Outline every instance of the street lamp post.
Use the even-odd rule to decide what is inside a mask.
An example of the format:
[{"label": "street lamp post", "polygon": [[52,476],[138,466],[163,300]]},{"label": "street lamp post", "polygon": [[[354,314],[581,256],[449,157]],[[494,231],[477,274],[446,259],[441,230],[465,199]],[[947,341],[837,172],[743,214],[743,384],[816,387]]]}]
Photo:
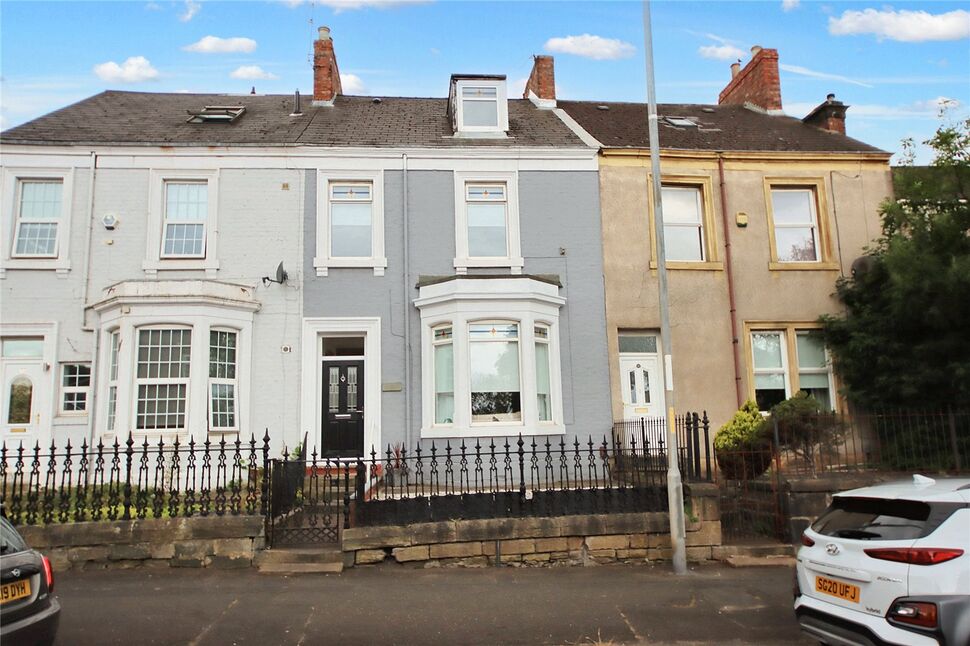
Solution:
[{"label": "street lamp post", "polygon": [[686,562],[684,501],[682,479],[678,463],[678,449],[675,422],[675,408],[672,369],[672,351],[666,261],[659,150],[659,135],[654,72],[653,47],[650,8],[650,0],[643,0],[643,16],[645,43],[645,58],[648,105],[648,120],[652,183],[654,198],[654,233],[657,244],[657,269],[659,281],[659,305],[661,317],[661,345],[663,357],[664,390],[665,394],[668,462],[667,479],[670,532],[674,571],[678,574],[685,574],[687,570]]}]

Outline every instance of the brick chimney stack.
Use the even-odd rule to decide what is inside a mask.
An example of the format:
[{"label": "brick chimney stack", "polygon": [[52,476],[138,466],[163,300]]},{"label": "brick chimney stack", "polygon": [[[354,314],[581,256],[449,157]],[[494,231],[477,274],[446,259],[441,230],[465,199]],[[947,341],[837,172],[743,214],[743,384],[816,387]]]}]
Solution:
[{"label": "brick chimney stack", "polygon": [[846,111],[849,107],[840,101],[837,101],[834,94],[828,94],[825,101],[814,109],[810,114],[803,118],[803,122],[826,131],[846,135],[845,125]]},{"label": "brick chimney stack", "polygon": [[752,104],[769,112],[782,111],[778,58],[778,52],[774,49],[764,49],[759,46],[751,47],[752,58],[744,68],[738,71],[736,63],[732,65],[732,79],[719,95],[718,104]]},{"label": "brick chimney stack", "polygon": [[554,57],[546,55],[534,55],[534,64],[523,94],[523,99],[528,99],[530,92],[535,94],[537,98],[545,100],[556,101],[556,96],[554,70]]},{"label": "brick chimney stack", "polygon": [[318,29],[318,38],[314,43],[313,69],[314,73],[313,105],[332,105],[336,96],[342,93],[339,70],[338,68],[329,27],[323,26]]}]

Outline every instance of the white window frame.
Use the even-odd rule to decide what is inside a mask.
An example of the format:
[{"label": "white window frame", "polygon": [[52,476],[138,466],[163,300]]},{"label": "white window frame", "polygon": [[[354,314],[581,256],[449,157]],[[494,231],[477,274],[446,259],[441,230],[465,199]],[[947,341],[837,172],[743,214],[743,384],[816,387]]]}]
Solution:
[{"label": "white window frame", "polygon": [[[553,356],[552,349],[552,332],[550,326],[541,321],[537,321],[533,326],[533,334],[534,338],[533,349],[533,357],[535,362],[536,378],[535,385],[536,393],[537,420],[539,425],[550,424],[554,424],[554,418],[555,402],[552,384],[553,373],[552,370]],[[539,393],[538,388],[538,354],[537,349],[540,345],[545,346],[547,351],[549,378],[550,386],[548,395],[549,399],[548,405],[550,416],[549,420],[543,420],[538,414],[538,397]],[[535,330],[542,327],[547,333],[545,338],[535,335]]]},{"label": "white window frame", "polygon": [[[132,376],[133,387],[132,392],[131,407],[132,431],[141,435],[162,434],[185,434],[190,424],[190,406],[192,394],[191,381],[194,363],[200,361],[196,351],[196,333],[191,326],[160,324],[135,327],[132,339],[134,347],[135,360]],[[153,331],[188,331],[190,335],[189,375],[177,377],[139,377],[137,372],[139,363],[138,352],[141,334],[145,332],[151,333]],[[140,400],[139,393],[141,386],[184,386],[185,392],[185,404],[184,423],[180,428],[138,428],[138,407]],[[208,351],[203,356],[208,372]]]},{"label": "white window frame", "polygon": [[[237,329],[218,326],[211,326],[209,330],[209,341],[208,345],[210,352],[207,356],[209,364],[211,364],[211,337],[212,333],[229,333],[235,335],[235,355],[233,363],[234,371],[234,377],[212,377],[210,367],[207,367],[208,383],[207,389],[208,401],[209,432],[237,432],[239,428],[239,360],[239,343],[240,335]],[[226,426],[215,426],[214,419],[216,414],[213,407],[212,389],[213,385],[229,385],[233,387],[233,424]]]},{"label": "white window frame", "polygon": [[699,184],[692,185],[688,184],[662,184],[661,190],[688,190],[694,192],[697,206],[696,221],[692,222],[677,222],[664,220],[664,230],[680,228],[698,231],[700,236],[699,241],[700,259],[693,259],[675,258],[668,256],[669,262],[700,263],[709,262],[708,253],[708,233],[705,218],[704,186]]},{"label": "white window frame", "polygon": [[[154,277],[159,271],[172,270],[204,270],[207,277],[216,277],[220,265],[218,251],[219,227],[218,221],[219,187],[220,170],[196,170],[188,171],[151,169],[149,187],[149,211],[148,215],[146,256],[142,266],[147,276]],[[166,185],[170,183],[203,182],[207,183],[207,216],[205,224],[205,250],[204,257],[166,256],[163,252],[165,219]]]},{"label": "white window frame", "polygon": [[[372,268],[375,276],[383,276],[387,265],[385,253],[384,216],[383,190],[384,186],[383,170],[369,172],[365,171],[342,172],[321,170],[317,172],[316,195],[316,253],[313,261],[317,276],[323,277],[328,275],[330,268]],[[330,191],[331,185],[341,183],[354,184],[367,183],[371,185],[372,197],[372,234],[371,238],[372,252],[369,257],[336,257],[331,255],[331,225],[330,210],[331,206]]]},{"label": "white window frame", "polygon": [[[751,349],[749,353],[752,371],[752,398],[756,397],[757,386],[755,381],[759,375],[776,375],[780,373],[783,377],[785,399],[790,398],[792,394],[790,375],[788,338],[787,329],[753,329],[748,332]],[[770,335],[778,335],[782,366],[778,368],[758,368],[755,363],[754,354],[754,345],[753,336],[758,335]]]},{"label": "white window frame", "polygon": [[[490,134],[502,136],[509,130],[507,86],[505,80],[495,79],[463,79],[455,81],[455,98],[456,132],[459,136],[463,134],[479,135],[484,134]],[[463,93],[465,88],[496,88],[497,118],[497,127],[483,126],[464,126]],[[493,99],[480,99],[487,102]]]},{"label": "white window frame", "polygon": [[[201,442],[208,436],[230,436],[236,431],[209,429],[209,329],[237,331],[236,407],[238,432],[249,433],[255,430],[250,426],[251,404],[253,316],[259,305],[252,298],[252,286],[212,282],[208,287],[202,286],[194,298],[185,294],[174,295],[166,281],[151,282],[134,282],[117,284],[113,289],[119,294],[94,305],[101,319],[101,351],[99,364],[109,368],[98,372],[96,383],[99,401],[105,402],[103,409],[107,414],[110,388],[116,387],[116,412],[114,429],[107,429],[107,416],[104,425],[96,429],[109,442],[115,437],[126,437],[130,430],[135,437],[194,438]],[[192,330],[189,385],[187,396],[186,428],[177,433],[170,430],[139,430],[135,428],[137,407],[137,351],[139,330],[150,328],[180,328]],[[119,336],[117,380],[110,380],[112,336],[115,332]]]},{"label": "white window frame", "polygon": [[[67,274],[70,270],[71,217],[73,200],[74,168],[25,168],[3,167],[2,172],[2,198],[0,202],[2,217],[0,224],[0,279],[4,278],[7,269],[53,270],[60,274]],[[52,256],[19,256],[14,253],[19,225],[21,182],[33,180],[44,181],[58,181],[62,182],[61,212],[57,228],[56,254]]]},{"label": "white window frame", "polygon": [[811,375],[824,374],[827,378],[827,385],[829,392],[830,405],[834,408],[837,406],[837,394],[835,388],[834,377],[831,358],[828,347],[823,344],[823,349],[825,360],[825,368],[819,368],[812,367],[806,368],[802,368],[798,354],[797,338],[801,335],[807,335],[813,333],[818,333],[820,330],[816,328],[809,329],[803,328],[795,328],[795,372],[799,382],[799,390],[801,390],[801,376],[804,374],[813,374]]},{"label": "white window frame", "polygon": [[[59,380],[60,388],[58,414],[61,416],[87,416],[91,403],[91,395],[93,380],[93,376],[91,362],[75,361],[60,363],[60,376]],[[84,366],[88,368],[89,374],[88,376],[89,386],[68,386],[64,384],[65,372],[68,366]],[[74,393],[83,393],[86,395],[85,400],[85,406],[83,410],[67,410],[65,407],[65,395]]]},{"label": "white window frame", "polygon": [[118,410],[118,379],[120,368],[119,362],[121,345],[120,329],[107,330],[106,360],[104,365],[108,366],[105,403],[105,427],[108,432],[114,432],[116,427]]},{"label": "white window frame", "polygon": [[[180,260],[205,259],[207,250],[208,222],[208,181],[176,180],[168,179],[163,182],[164,202],[162,216],[162,224],[160,258],[167,260],[175,259]],[[193,220],[176,220],[170,221],[168,217],[169,188],[174,185],[187,185],[206,186],[206,217],[203,221]],[[176,226],[180,224],[202,225],[202,252],[193,254],[185,253],[166,253],[165,248],[168,239],[168,229],[170,225]]]},{"label": "white window frame", "polygon": [[[784,263],[816,264],[825,261],[822,246],[822,241],[820,233],[818,211],[818,194],[815,186],[795,186],[779,184],[775,184],[770,187],[769,194],[772,201],[772,229],[771,233],[777,257],[777,262]],[[809,200],[811,221],[810,226],[813,238],[813,242],[816,258],[808,260],[782,259],[778,247],[776,232],[780,229],[806,229],[806,223],[791,224],[787,223],[779,223],[774,216],[774,194],[776,193],[809,193]]]},{"label": "white window frame", "polygon": [[[455,374],[454,337],[454,327],[449,323],[444,323],[432,327],[432,375],[433,393],[432,418],[435,424],[447,425],[447,422],[438,422],[438,400],[436,360],[435,357],[437,348],[444,346],[451,346],[452,352],[452,388],[451,392],[452,398],[452,423],[453,423],[455,411]],[[445,339],[439,339],[435,338],[435,332],[446,329],[450,331],[450,336]]]},{"label": "white window frame", "polygon": [[[518,196],[518,172],[459,172],[455,171],[454,176],[455,195],[456,251],[454,266],[457,274],[464,276],[469,268],[487,267],[509,268],[511,274],[521,274],[524,266],[524,259],[521,252],[521,241]],[[467,184],[506,184],[506,218],[507,256],[501,257],[470,257],[468,246]]]},{"label": "white window frame", "polygon": [[[750,382],[748,391],[750,399],[756,399],[755,377],[760,374],[777,374],[783,371],[786,400],[800,390],[799,376],[801,372],[819,374],[827,374],[831,406],[836,412],[841,407],[829,349],[825,346],[826,370],[812,368],[801,370],[798,361],[797,336],[804,333],[817,332],[821,328],[811,323],[796,323],[775,322],[771,323],[745,323],[746,334],[745,340]],[[754,347],[753,338],[754,334],[776,334],[780,336],[782,355],[782,368],[770,369],[758,369],[754,362]]]},{"label": "white window frame", "polygon": [[[500,278],[485,280],[458,279],[422,287],[415,304],[421,312],[422,364],[422,438],[503,437],[518,435],[558,435],[565,433],[559,336],[559,310],[566,300],[558,295],[558,286],[527,278]],[[514,323],[519,326],[519,372],[522,421],[472,422],[469,325],[489,322]],[[455,415],[451,424],[435,423],[434,346],[433,330],[449,323],[453,330]],[[538,415],[534,328],[540,325],[549,329],[550,390],[552,420],[539,422]]]}]

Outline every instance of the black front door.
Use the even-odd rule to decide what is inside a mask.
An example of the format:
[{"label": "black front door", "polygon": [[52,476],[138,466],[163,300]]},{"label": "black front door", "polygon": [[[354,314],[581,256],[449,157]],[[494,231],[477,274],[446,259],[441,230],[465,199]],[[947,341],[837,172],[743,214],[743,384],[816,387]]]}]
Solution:
[{"label": "black front door", "polygon": [[364,455],[364,360],[328,360],[323,362],[323,383],[322,400],[323,404],[322,437],[323,457],[360,457]]}]

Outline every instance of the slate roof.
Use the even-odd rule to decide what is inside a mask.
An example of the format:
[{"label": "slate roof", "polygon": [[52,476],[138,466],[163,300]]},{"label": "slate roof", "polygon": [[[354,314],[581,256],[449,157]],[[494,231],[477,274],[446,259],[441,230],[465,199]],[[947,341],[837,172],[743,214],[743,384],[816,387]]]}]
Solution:
[{"label": "slate roof", "polygon": [[[293,95],[178,94],[107,91],[1,133],[0,141],[9,144],[233,145],[308,145],[388,147],[565,147],[584,148],[585,144],[552,112],[538,109],[527,100],[508,101],[510,137],[502,139],[454,138],[447,112],[447,98],[382,98],[378,104],[374,97],[338,96],[333,107],[312,107],[310,97],[302,97],[303,116],[290,117],[294,106]],[[245,105],[246,112],[231,123],[187,123],[188,111],[197,111],[207,105]]]},{"label": "slate roof", "polygon": [[[664,149],[719,151],[790,151],[797,152],[884,153],[879,149],[846,136],[828,132],[803,123],[800,119],[760,112],[738,105],[658,104],[660,146]],[[559,100],[557,105],[564,110],[606,148],[647,148],[649,144],[646,104]],[[679,128],[664,122],[665,116],[690,118],[699,124],[698,128]],[[607,106],[606,111],[598,106]]]}]

